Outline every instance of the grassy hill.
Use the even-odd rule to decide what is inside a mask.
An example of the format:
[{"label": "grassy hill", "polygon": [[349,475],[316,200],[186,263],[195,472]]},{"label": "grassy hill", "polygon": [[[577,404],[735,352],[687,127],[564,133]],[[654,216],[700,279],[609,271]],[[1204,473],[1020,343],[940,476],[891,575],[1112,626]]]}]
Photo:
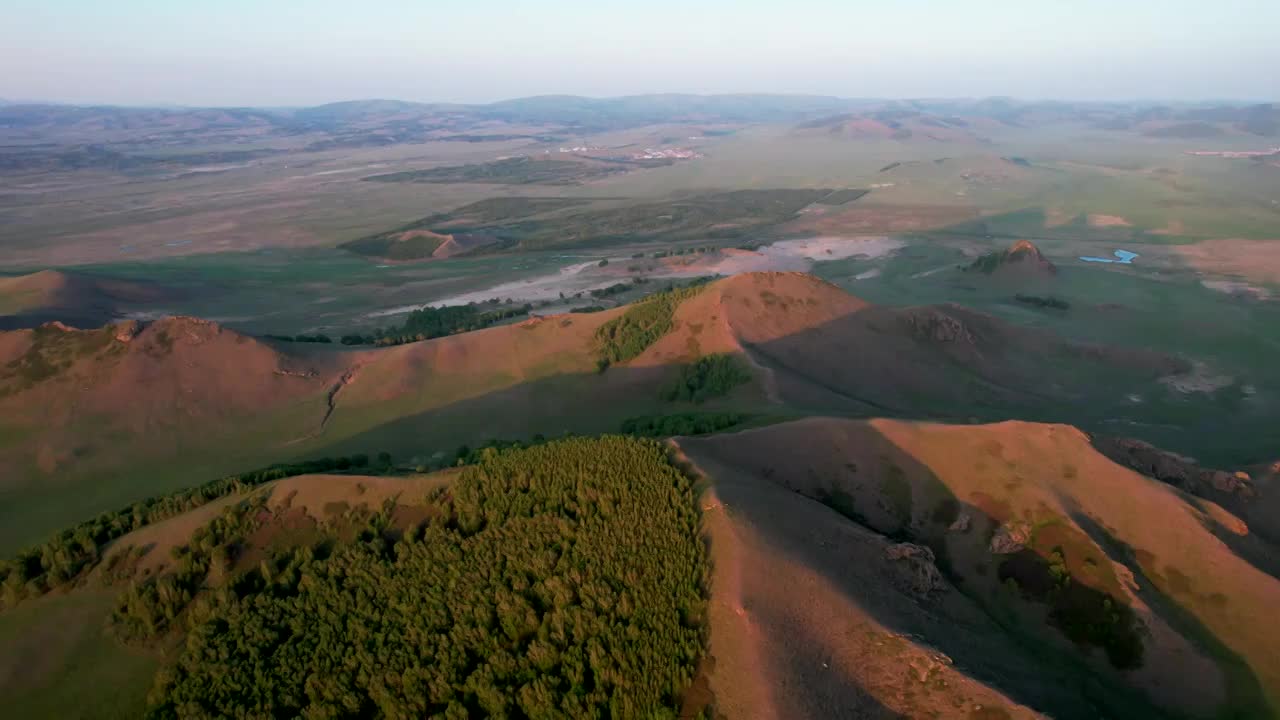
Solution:
[{"label": "grassy hill", "polygon": [[[580,438],[474,455],[470,466],[431,474],[304,474],[242,489],[125,534],[62,590],[0,612],[0,694],[28,718],[91,710],[89,717],[153,715],[236,714],[248,706],[293,713],[375,711],[484,713],[557,707],[572,716],[604,706],[689,713],[708,706],[724,717],[815,718],[850,714],[988,717],[1263,717],[1272,714],[1280,684],[1266,612],[1280,597],[1280,582],[1237,555],[1219,537],[1247,533],[1243,522],[1219,506],[1113,464],[1074,427],[1014,422],[980,426],[812,418],[731,434],[679,439],[673,446],[618,437]],[[332,656],[356,668],[372,662],[423,681],[389,683],[376,673],[346,672],[322,688],[298,672]],[[21,657],[39,647],[41,664],[20,669]],[[461,646],[502,662],[475,663]]]},{"label": "grassy hill", "polygon": [[[1271,717],[1280,699],[1280,671],[1266,610],[1280,599],[1280,582],[1232,551],[1219,537],[1248,533],[1243,523],[1220,507],[1114,464],[1093,449],[1087,436],[1072,427],[1021,423],[968,426],[816,418],[728,435],[679,440],[684,453],[713,479],[717,499],[710,503],[714,568],[711,653],[730,647],[746,655],[737,665],[718,665],[710,684],[719,701],[749,703],[759,687],[785,687],[770,700],[778,717],[821,716],[824,702],[878,703],[908,717],[924,716],[944,700],[952,671],[999,687],[1008,697],[1059,717],[1129,716]],[[945,682],[905,694],[901,676],[888,670],[914,655],[910,667]],[[832,668],[830,675],[803,672],[816,655]]]},{"label": "grassy hill", "polygon": [[[0,615],[0,668],[11,668],[37,643],[61,633],[52,623],[73,620],[81,641],[46,647],[40,666],[0,675],[0,690],[11,710],[30,716],[132,712],[150,717],[320,714],[589,716],[605,711],[622,717],[673,717],[684,708],[699,711],[706,701],[690,691],[703,649],[706,567],[691,479],[668,462],[667,449],[656,441],[614,437],[561,440],[527,449],[491,450],[465,469],[423,476],[310,475],[290,478],[234,494],[125,535],[63,596],[45,596]],[[90,641],[94,624],[109,628],[89,659],[75,656]],[[336,662],[354,671],[332,676],[325,670]],[[63,598],[85,599],[69,608]]]},{"label": "grassy hill", "polygon": [[327,410],[327,393],[341,375],[341,367],[328,357],[286,353],[264,342],[194,318],[171,318],[144,325],[131,321],[94,330],[76,330],[57,325],[0,334],[0,461],[8,469],[0,483],[4,499],[2,547],[29,542],[75,519],[123,506],[152,494],[202,482],[224,474],[263,465],[288,452],[286,444],[319,427]]},{"label": "grassy hill", "polygon": [[747,274],[600,313],[535,317],[523,322],[387,348],[351,350],[312,344],[263,342],[202,321],[180,318],[80,332],[52,327],[0,334],[0,456],[14,471],[5,479],[4,544],[12,548],[84,516],[120,507],[152,494],[283,461],[387,451],[406,464],[433,466],[452,458],[456,448],[492,440],[614,431],[630,418],[695,411],[775,418],[815,413],[990,420],[1021,417],[1085,424],[1130,413],[1123,392],[1161,392],[1160,378],[1183,369],[1180,361],[1151,352],[1074,344],[956,307],[888,308],[872,306],[816,278],[798,273]]}]

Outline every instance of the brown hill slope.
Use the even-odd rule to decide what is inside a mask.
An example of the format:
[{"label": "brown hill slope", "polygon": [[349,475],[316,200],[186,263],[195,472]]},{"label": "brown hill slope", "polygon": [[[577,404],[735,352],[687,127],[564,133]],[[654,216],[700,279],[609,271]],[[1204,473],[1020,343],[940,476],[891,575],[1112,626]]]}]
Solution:
[{"label": "brown hill slope", "polygon": [[[1280,637],[1267,615],[1280,599],[1280,582],[1233,553],[1214,533],[1244,532],[1242,523],[1220,508],[1116,465],[1095,451],[1084,434],[1071,427],[1010,422],[985,426],[951,426],[897,422],[812,419],[729,435],[680,440],[680,447],[712,478],[726,519],[712,521],[713,595],[733,597],[735,587],[748,588],[738,606],[712,610],[712,650],[718,661],[711,688],[728,703],[746,696],[748,685],[777,688],[778,717],[820,717],[825,675],[790,674],[810,649],[795,638],[813,638],[826,663],[893,711],[919,717],[921,694],[903,694],[890,680],[912,666],[910,653],[876,660],[859,638],[877,640],[885,630],[911,634],[910,644],[935,648],[954,659],[955,669],[1053,717],[1153,717],[1162,710],[1178,717],[1271,717],[1280,702]],[[830,608],[796,587],[814,587],[849,609],[835,620],[873,632],[832,631]],[[879,533],[929,550],[942,574],[933,580],[927,564],[890,547]],[[911,602],[896,601],[878,575],[892,574],[894,563],[907,584],[921,590]],[[721,666],[718,648],[730,653],[734,660]],[[1017,649],[1035,647],[1032,659]],[[739,638],[759,638],[753,647]],[[986,613],[953,615],[967,609]]]},{"label": "brown hill slope", "polygon": [[0,507],[3,546],[28,533],[31,541],[51,529],[107,509],[120,507],[158,490],[193,484],[222,474],[275,460],[282,445],[307,428],[318,426],[326,408],[326,392],[341,372],[329,358],[286,354],[268,345],[206,321],[189,318],[170,318],[146,325],[129,322],[93,330],[77,330],[58,324],[0,334],[0,464],[8,469],[0,485],[5,501]]},{"label": "brown hill slope", "polygon": [[[622,317],[644,316],[652,305],[635,305],[599,313],[555,316],[389,348],[361,351],[289,344],[281,349],[200,321],[185,318],[92,331],[63,331],[54,327],[0,334],[0,447],[0,456],[13,464],[5,487],[22,489],[41,511],[28,514],[17,500],[7,508],[50,531],[78,517],[118,507],[148,494],[279,461],[385,451],[405,462],[428,464],[465,444],[574,432],[614,431],[629,417],[696,410],[730,410],[749,413],[812,412],[947,418],[1045,417],[1067,421],[1082,419],[1078,407],[1104,417],[1118,402],[1114,388],[1142,387],[1178,364],[1154,354],[1078,346],[956,307],[886,308],[871,306],[828,283],[801,273],[756,273],[715,281],[671,306],[669,323],[643,340],[642,353],[599,372],[600,328]],[[684,365],[716,352],[737,354],[749,364],[755,381],[702,405],[666,400],[661,393]],[[68,493],[79,503],[54,523]]]},{"label": "brown hill slope", "polygon": [[752,273],[719,281],[679,309],[676,328],[635,362],[667,362],[699,352],[743,352],[763,373],[773,396],[786,405],[810,411],[962,418],[1055,417],[1080,422],[1107,416],[1118,406],[1113,389],[1155,386],[1156,379],[1186,368],[1185,362],[1153,352],[1076,344],[1042,331],[1021,327],[954,305],[897,308],[872,306],[821,280],[801,273]]},{"label": "brown hill slope", "polygon": [[0,329],[29,328],[50,321],[58,321],[77,326],[94,327],[119,317],[123,307],[133,303],[153,305],[176,293],[171,289],[148,283],[101,278],[61,271],[46,270],[26,275],[0,278]]}]

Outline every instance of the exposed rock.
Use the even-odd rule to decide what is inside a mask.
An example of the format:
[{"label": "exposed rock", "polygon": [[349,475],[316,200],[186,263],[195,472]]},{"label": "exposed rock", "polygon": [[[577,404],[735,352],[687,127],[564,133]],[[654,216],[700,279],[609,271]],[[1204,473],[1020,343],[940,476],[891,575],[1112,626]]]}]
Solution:
[{"label": "exposed rock", "polygon": [[1210,482],[1217,490],[1232,494],[1241,494],[1252,495],[1252,482],[1250,477],[1246,472],[1238,471],[1232,474],[1221,470],[1212,472]]},{"label": "exposed rock", "polygon": [[126,343],[131,342],[141,330],[141,326],[139,322],[135,320],[130,320],[115,325],[115,340],[119,342]]},{"label": "exposed rock", "polygon": [[926,683],[953,663],[950,657],[941,653],[933,653],[927,656],[914,657],[907,663],[917,679],[920,683]]},{"label": "exposed rock", "polygon": [[1002,555],[1015,553],[1024,549],[1031,538],[1032,530],[1031,526],[1028,522],[1017,520],[998,527],[990,542],[989,548],[992,553]]},{"label": "exposed rock", "polygon": [[280,369],[274,370],[274,374],[281,376],[297,377],[309,379],[318,377],[319,373],[314,370],[302,370]]},{"label": "exposed rock", "polygon": [[903,316],[912,333],[920,338],[942,343],[961,343],[974,344],[975,338],[962,321],[935,308],[920,308],[910,310]]},{"label": "exposed rock", "polygon": [[1197,496],[1212,499],[1215,491],[1244,499],[1254,498],[1256,493],[1251,477],[1246,473],[1207,469],[1197,465],[1194,459],[1157,448],[1149,443],[1135,439],[1094,437],[1093,445],[1111,460]]},{"label": "exposed rock", "polygon": [[924,595],[945,589],[945,583],[935,563],[935,556],[930,548],[910,543],[899,543],[886,547],[885,558],[903,564],[908,569],[909,589],[917,594]]},{"label": "exposed rock", "polygon": [[63,332],[71,332],[76,330],[60,321],[54,320],[56,321],[47,322],[40,326],[43,329],[48,329],[57,330]]},{"label": "exposed rock", "polygon": [[954,522],[949,526],[948,531],[952,532],[963,533],[968,532],[971,526],[972,516],[967,512],[961,512]]}]

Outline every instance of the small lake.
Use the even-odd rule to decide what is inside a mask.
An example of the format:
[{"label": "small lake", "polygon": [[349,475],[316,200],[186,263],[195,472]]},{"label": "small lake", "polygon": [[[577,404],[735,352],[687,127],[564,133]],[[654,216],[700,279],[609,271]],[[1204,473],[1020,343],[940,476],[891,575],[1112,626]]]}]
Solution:
[{"label": "small lake", "polygon": [[1132,260],[1140,256],[1136,253],[1134,253],[1124,250],[1118,250],[1114,251],[1114,258],[1109,258],[1089,256],[1081,256],[1079,259],[1086,262],[1118,264],[1132,264]]}]

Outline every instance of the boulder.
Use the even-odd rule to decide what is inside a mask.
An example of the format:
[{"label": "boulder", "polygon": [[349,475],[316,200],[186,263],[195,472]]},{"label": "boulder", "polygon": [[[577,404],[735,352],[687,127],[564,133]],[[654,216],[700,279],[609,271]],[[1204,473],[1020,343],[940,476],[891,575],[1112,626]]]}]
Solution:
[{"label": "boulder", "polygon": [[1004,555],[1018,552],[1025,548],[1030,541],[1032,533],[1031,525],[1024,521],[1014,521],[998,527],[990,542],[989,549],[994,554]]},{"label": "boulder", "polygon": [[927,595],[931,593],[944,590],[946,586],[941,574],[936,565],[934,553],[930,548],[910,543],[899,543],[888,546],[885,551],[885,558],[899,564],[905,569],[906,584],[909,590],[919,595]]}]

